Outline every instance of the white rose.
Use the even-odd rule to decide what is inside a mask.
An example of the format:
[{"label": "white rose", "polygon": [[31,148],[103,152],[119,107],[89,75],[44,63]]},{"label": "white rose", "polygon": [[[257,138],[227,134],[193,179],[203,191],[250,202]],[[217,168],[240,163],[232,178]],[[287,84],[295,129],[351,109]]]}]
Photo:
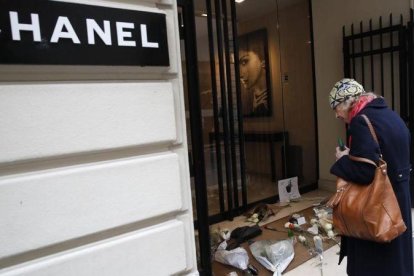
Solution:
[{"label": "white rose", "polygon": [[330,223],[326,223],[324,226],[325,230],[330,231],[328,230],[332,230],[332,224]]},{"label": "white rose", "polygon": [[318,223],[318,220],[314,218],[313,217],[310,221],[311,224],[313,225]]},{"label": "white rose", "polygon": [[329,238],[333,238],[335,235],[333,231],[331,230],[330,229],[327,233],[327,234]]}]

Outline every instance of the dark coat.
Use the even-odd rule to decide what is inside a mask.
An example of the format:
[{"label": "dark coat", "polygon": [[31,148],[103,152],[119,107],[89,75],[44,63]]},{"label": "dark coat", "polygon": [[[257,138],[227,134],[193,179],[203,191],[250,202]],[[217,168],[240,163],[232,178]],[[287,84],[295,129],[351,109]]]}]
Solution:
[{"label": "dark coat", "polygon": [[[388,174],[397,198],[407,228],[406,232],[390,243],[384,244],[367,241],[349,237],[343,237],[342,241],[340,261],[347,255],[347,274],[353,276],[413,276],[413,268],[412,227],[411,219],[410,178],[410,134],[404,122],[395,112],[388,108],[383,98],[377,98],[372,101],[353,118],[349,125],[350,143],[350,155],[367,158],[378,162],[380,150],[388,166]],[[334,163],[331,169],[331,173],[344,179],[358,183],[370,183],[374,175],[375,167],[370,164],[352,161],[346,154]],[[364,114],[370,119],[379,140],[380,148],[373,139],[366,123],[360,114]]]}]

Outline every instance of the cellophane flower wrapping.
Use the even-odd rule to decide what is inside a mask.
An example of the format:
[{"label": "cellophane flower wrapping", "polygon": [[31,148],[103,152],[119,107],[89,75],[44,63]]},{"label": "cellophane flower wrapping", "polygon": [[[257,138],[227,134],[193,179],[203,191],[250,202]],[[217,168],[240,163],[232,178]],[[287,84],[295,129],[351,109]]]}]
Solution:
[{"label": "cellophane flower wrapping", "polygon": [[242,270],[246,270],[248,266],[249,262],[249,259],[247,251],[243,248],[242,247],[238,247],[232,250],[224,250],[227,246],[226,240],[219,245],[219,246],[217,250],[214,255],[214,259],[219,262],[225,264],[230,265],[234,267]]},{"label": "cellophane flower wrapping", "polygon": [[250,246],[251,251],[256,260],[260,263],[267,269],[276,273],[273,275],[280,275],[287,267],[294,258],[294,249],[291,241],[289,240],[275,241],[277,240],[263,240],[252,243]]}]

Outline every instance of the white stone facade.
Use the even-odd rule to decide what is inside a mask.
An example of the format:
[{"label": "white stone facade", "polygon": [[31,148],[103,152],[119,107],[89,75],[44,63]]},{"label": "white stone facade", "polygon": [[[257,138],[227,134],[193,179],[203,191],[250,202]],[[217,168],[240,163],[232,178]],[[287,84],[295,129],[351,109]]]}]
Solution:
[{"label": "white stone facade", "polygon": [[68,1],[71,2],[125,9],[139,10],[166,14],[170,67],[82,66],[36,66],[0,65],[0,275],[197,275],[190,184],[188,168],[185,119],[176,0],[148,0],[90,1]]}]

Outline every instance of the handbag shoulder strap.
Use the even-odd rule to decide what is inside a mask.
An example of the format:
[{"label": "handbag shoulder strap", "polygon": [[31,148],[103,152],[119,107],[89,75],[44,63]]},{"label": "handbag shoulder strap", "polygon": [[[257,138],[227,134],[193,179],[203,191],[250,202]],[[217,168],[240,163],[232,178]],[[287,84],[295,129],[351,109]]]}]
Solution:
[{"label": "handbag shoulder strap", "polygon": [[[373,126],[369,119],[365,114],[361,114],[367,124],[371,134],[373,138],[378,145],[380,150],[380,159],[382,159],[382,155],[381,150],[377,136]],[[378,167],[378,165],[373,161],[369,159],[360,157],[356,157],[351,155],[349,155],[349,157],[351,160],[368,163]]]},{"label": "handbag shoulder strap", "polygon": [[372,124],[369,119],[365,114],[361,114],[362,118],[363,117],[367,124],[369,128],[371,134],[373,138],[376,142],[378,145],[379,147],[379,142],[375,131]]}]

